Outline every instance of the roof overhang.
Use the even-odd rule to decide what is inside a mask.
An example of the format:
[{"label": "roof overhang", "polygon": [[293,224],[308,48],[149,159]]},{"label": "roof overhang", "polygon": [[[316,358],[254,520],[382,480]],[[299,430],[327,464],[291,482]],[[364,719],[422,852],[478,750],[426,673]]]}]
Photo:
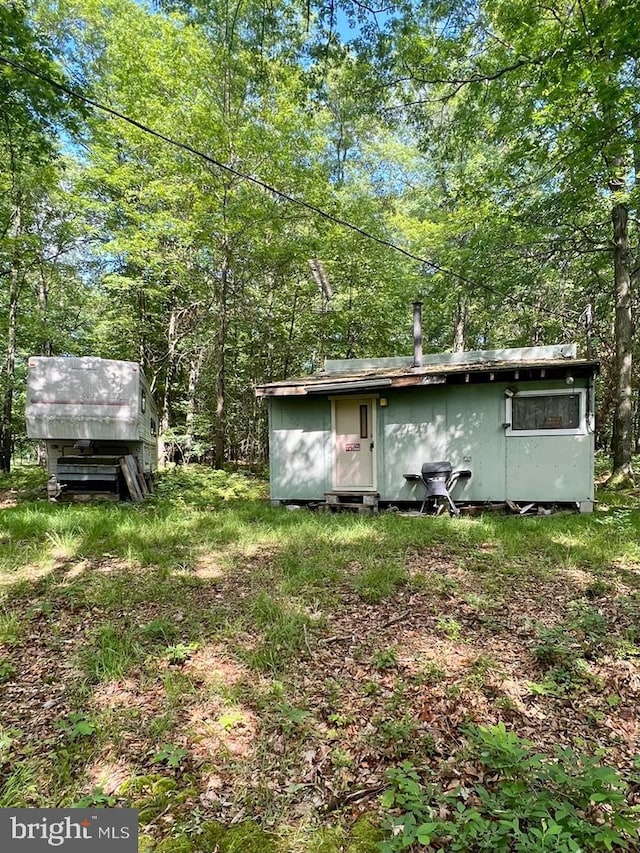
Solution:
[{"label": "roof overhang", "polygon": [[590,360],[564,359],[532,362],[474,363],[466,364],[429,365],[417,368],[396,368],[349,373],[318,373],[311,376],[256,386],[256,394],[261,397],[308,396],[331,394],[347,394],[379,391],[383,389],[408,389],[428,386],[461,385],[500,382],[524,382],[546,380],[563,380],[570,376],[576,379],[593,377],[599,371],[599,362]]}]

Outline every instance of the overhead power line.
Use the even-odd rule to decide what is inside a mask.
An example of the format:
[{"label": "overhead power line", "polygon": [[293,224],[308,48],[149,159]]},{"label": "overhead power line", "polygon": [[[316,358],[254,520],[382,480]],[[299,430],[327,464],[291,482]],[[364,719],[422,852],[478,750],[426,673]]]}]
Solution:
[{"label": "overhead power line", "polygon": [[410,251],[389,240],[379,237],[351,222],[328,212],[300,198],[289,194],[272,186],[256,177],[238,170],[195,148],[187,143],[177,140],[162,133],[127,115],[75,90],[44,73],[0,54],[0,62],[30,76],[41,80],[72,98],[114,117],[174,147],[187,152],[215,166],[222,171],[248,182],[292,204],[308,210],[341,227],[345,228],[438,272],[456,279],[474,289],[481,289],[519,306],[525,305],[536,311],[573,321],[578,317],[579,312],[572,312],[571,315],[547,309],[513,296],[485,283],[475,281],[464,275]]}]

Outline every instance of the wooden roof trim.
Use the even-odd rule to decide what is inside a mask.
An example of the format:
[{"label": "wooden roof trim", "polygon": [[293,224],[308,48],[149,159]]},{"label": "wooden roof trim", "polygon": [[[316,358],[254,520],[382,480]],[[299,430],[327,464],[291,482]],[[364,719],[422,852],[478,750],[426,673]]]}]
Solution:
[{"label": "wooden roof trim", "polygon": [[462,378],[465,384],[475,384],[508,380],[519,381],[533,381],[543,379],[557,379],[571,371],[578,379],[596,375],[600,362],[584,360],[567,360],[562,362],[554,361],[545,361],[534,363],[471,364],[457,365],[455,369],[447,369],[438,371],[419,369],[409,372],[394,370],[373,372],[368,375],[356,374],[325,374],[257,386],[255,390],[257,396],[267,397],[280,396],[302,396],[344,392],[344,393],[380,390],[383,386],[389,389],[398,388],[422,387],[434,385],[454,384]]}]

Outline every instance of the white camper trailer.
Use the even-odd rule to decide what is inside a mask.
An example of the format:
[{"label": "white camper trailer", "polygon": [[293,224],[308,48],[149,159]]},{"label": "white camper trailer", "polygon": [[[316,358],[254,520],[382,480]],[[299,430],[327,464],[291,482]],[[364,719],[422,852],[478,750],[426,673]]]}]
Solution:
[{"label": "white camper trailer", "polygon": [[138,364],[126,361],[108,360],[95,357],[31,357],[28,364],[26,420],[28,438],[45,441],[51,493],[60,491],[110,494],[117,498],[127,488],[133,495],[126,467],[121,460],[132,457],[134,467],[148,479],[157,468],[158,440],[158,415],[148,384]]}]

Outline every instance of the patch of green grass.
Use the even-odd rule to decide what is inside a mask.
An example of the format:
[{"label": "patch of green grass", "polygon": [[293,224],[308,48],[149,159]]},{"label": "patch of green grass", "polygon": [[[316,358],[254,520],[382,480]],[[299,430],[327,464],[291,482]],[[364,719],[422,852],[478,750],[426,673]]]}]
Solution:
[{"label": "patch of green grass", "polygon": [[[361,840],[349,827],[353,811],[336,812],[331,831],[321,833],[315,821],[318,787],[303,781],[313,764],[326,757],[322,772],[338,792],[359,769],[360,751],[373,749],[387,762],[408,756],[436,775],[440,767],[420,719],[430,692],[442,706],[465,701],[465,672],[446,659],[448,645],[439,640],[438,662],[428,660],[428,632],[417,638],[411,623],[381,639],[370,629],[387,616],[377,603],[396,598],[403,612],[413,605],[437,619],[440,637],[464,641],[469,660],[467,683],[483,685],[495,661],[483,652],[489,616],[495,616],[497,634],[521,623],[504,647],[530,653],[531,620],[538,615],[557,629],[540,628],[533,652],[541,671],[528,702],[563,708],[581,735],[587,715],[608,725],[592,729],[595,742],[630,700],[623,680],[610,702],[587,660],[596,659],[606,671],[609,651],[630,658],[623,666],[635,667],[640,645],[637,588],[640,584],[640,512],[619,508],[606,513],[525,518],[491,516],[463,519],[313,514],[272,508],[258,494],[265,486],[249,476],[180,468],[163,476],[157,497],[140,505],[68,505],[26,500],[0,513],[0,631],[9,663],[27,636],[37,653],[70,658],[83,666],[85,681],[68,685],[63,731],[29,744],[39,791],[17,781],[18,805],[60,805],[99,795],[84,774],[93,766],[121,757],[135,781],[117,792],[117,804],[143,808],[145,849],[197,853],[251,840],[261,851],[273,842],[280,853],[362,853],[379,849],[374,820]],[[258,815],[267,837],[248,823],[237,836],[224,826],[209,847],[202,832],[207,815],[223,809],[231,816]],[[23,766],[27,733],[10,733],[6,750],[0,736],[0,780]],[[193,669],[186,663],[196,643],[212,653],[215,678],[201,680],[202,653]],[[199,763],[207,746],[191,724],[202,717],[212,722],[212,760],[206,769]],[[167,758],[148,769],[165,745],[188,750],[191,757],[171,767]],[[217,811],[200,808],[209,773],[214,779],[209,795]],[[252,724],[243,726],[233,711],[240,706],[250,711]],[[498,666],[511,671],[497,644],[492,644]],[[125,677],[128,682],[105,689],[98,682]],[[317,643],[323,632],[336,635],[337,643]],[[54,666],[42,679],[47,696],[46,679],[60,680]],[[590,700],[574,714],[574,695]],[[214,745],[219,733],[228,738],[228,748]],[[510,711],[504,696],[490,706]],[[342,644],[342,633],[357,636],[353,645]],[[95,732],[70,734],[87,722]],[[375,732],[361,726],[376,716]],[[541,700],[535,691],[550,693],[554,701]],[[481,796],[471,780],[473,802]],[[248,674],[234,657],[251,665]]]},{"label": "patch of green grass", "polygon": [[81,654],[81,661],[89,681],[94,682],[106,681],[120,678],[134,666],[144,660],[145,651],[131,628],[125,629],[114,624],[106,623],[95,631],[89,644]]},{"label": "patch of green grass", "polygon": [[354,582],[354,588],[363,600],[370,603],[377,603],[392,596],[398,588],[406,584],[408,580],[408,572],[401,564],[393,562],[373,562],[359,571]]},{"label": "patch of green grass", "polygon": [[292,658],[308,649],[309,635],[312,628],[312,621],[307,614],[288,604],[283,603],[266,591],[262,591],[254,598],[249,608],[250,623],[261,631],[261,640],[255,648],[241,654],[247,662],[255,668],[276,672],[281,671]]},{"label": "patch of green grass", "polygon": [[0,645],[4,645],[10,647],[14,647],[21,644],[21,640],[24,630],[24,626],[16,613],[0,610]]},{"label": "patch of green grass", "polygon": [[144,640],[159,644],[170,644],[176,639],[178,632],[175,622],[166,616],[159,616],[143,626],[141,630],[141,634]]},{"label": "patch of green grass", "polygon": [[37,790],[38,771],[34,764],[27,762],[16,765],[0,785],[0,808],[18,808],[32,803]]}]

